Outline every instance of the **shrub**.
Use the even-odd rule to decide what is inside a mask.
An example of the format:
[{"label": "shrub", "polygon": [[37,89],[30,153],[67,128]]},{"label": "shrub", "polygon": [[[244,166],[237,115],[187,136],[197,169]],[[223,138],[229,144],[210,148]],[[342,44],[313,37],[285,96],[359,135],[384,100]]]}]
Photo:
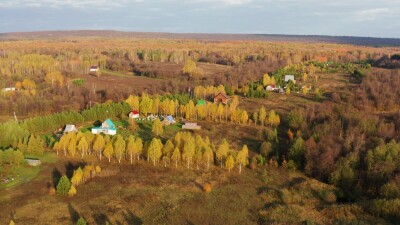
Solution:
[{"label": "shrub", "polygon": [[49,194],[54,195],[56,193],[56,189],[54,187],[50,187],[49,190]]},{"label": "shrub", "polygon": [[69,191],[68,190],[68,195],[72,197],[73,196],[77,193],[77,191],[74,185],[71,185],[71,187]]},{"label": "shrub", "polygon": [[73,80],[72,83],[76,86],[82,86],[84,84],[85,80],[86,79],[75,79],[77,80]]},{"label": "shrub", "polygon": [[296,168],[296,164],[293,160],[289,160],[287,164],[287,167],[289,171],[295,171],[297,167]]},{"label": "shrub", "polygon": [[328,204],[332,204],[336,202],[337,198],[335,194],[331,191],[329,191],[323,190],[320,195],[321,195],[321,197],[324,202]]},{"label": "shrub", "polygon": [[378,200],[374,200],[371,206],[371,211],[373,214],[377,214],[381,216],[391,217],[395,217],[400,218],[400,199],[394,199],[390,200],[384,199],[376,199]]},{"label": "shrub", "polygon": [[251,162],[249,166],[250,166],[250,169],[255,170],[257,167],[257,158],[253,156],[251,159]]},{"label": "shrub", "polygon": [[212,187],[210,183],[206,183],[203,185],[203,189],[205,193],[210,193],[212,191]]}]

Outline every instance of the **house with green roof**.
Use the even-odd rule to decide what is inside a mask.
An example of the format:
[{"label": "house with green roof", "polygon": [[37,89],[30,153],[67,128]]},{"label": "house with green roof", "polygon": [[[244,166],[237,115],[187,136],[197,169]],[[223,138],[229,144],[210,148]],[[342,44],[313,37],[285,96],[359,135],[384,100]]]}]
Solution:
[{"label": "house with green roof", "polygon": [[94,134],[98,134],[102,133],[110,135],[115,135],[116,133],[116,127],[114,123],[109,118],[103,122],[101,126],[95,127],[92,128],[92,133]]}]

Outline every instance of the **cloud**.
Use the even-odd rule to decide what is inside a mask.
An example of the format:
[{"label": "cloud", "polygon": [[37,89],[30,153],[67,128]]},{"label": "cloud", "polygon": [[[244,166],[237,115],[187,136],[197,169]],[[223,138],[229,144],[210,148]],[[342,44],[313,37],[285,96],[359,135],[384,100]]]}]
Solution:
[{"label": "cloud", "polygon": [[373,9],[369,9],[356,12],[355,16],[354,14],[354,19],[361,22],[364,21],[373,21],[377,19],[378,17],[388,13],[391,12],[390,9],[386,8],[375,8]]},{"label": "cloud", "polygon": [[[129,0],[111,0],[113,1],[107,0],[12,0],[14,1],[0,2],[0,8],[9,8],[32,7],[51,7],[56,8],[69,7],[77,8],[100,7],[121,7],[127,4]],[[133,2],[141,2],[144,0],[133,0]]]},{"label": "cloud", "polygon": [[240,5],[247,4],[252,2],[252,0],[193,0],[193,2],[205,2],[220,3],[228,5]]}]

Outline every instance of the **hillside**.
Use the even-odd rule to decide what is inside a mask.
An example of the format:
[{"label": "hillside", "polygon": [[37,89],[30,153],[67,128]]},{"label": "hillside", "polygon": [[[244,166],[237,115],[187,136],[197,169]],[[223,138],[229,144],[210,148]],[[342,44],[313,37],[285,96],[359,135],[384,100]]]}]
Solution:
[{"label": "hillside", "polygon": [[69,37],[94,37],[117,38],[153,38],[176,39],[187,39],[207,41],[233,41],[235,40],[277,42],[292,42],[315,43],[324,43],[347,44],[365,46],[400,46],[400,39],[394,38],[361,37],[343,36],[332,36],[310,35],[292,35],[270,34],[226,34],[188,33],[172,33],[150,32],[128,32],[108,30],[73,30],[69,31],[46,31],[24,32],[0,33],[0,39],[7,40],[20,39],[27,38],[31,39],[42,38]]}]

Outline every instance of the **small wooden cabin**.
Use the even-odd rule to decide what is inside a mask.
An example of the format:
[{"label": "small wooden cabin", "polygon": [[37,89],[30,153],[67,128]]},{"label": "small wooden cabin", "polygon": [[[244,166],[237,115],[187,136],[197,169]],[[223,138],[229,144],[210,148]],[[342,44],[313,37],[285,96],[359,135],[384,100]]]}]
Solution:
[{"label": "small wooden cabin", "polygon": [[214,98],[214,103],[220,103],[227,104],[229,100],[229,97],[226,95],[220,92],[220,93],[217,94]]}]

